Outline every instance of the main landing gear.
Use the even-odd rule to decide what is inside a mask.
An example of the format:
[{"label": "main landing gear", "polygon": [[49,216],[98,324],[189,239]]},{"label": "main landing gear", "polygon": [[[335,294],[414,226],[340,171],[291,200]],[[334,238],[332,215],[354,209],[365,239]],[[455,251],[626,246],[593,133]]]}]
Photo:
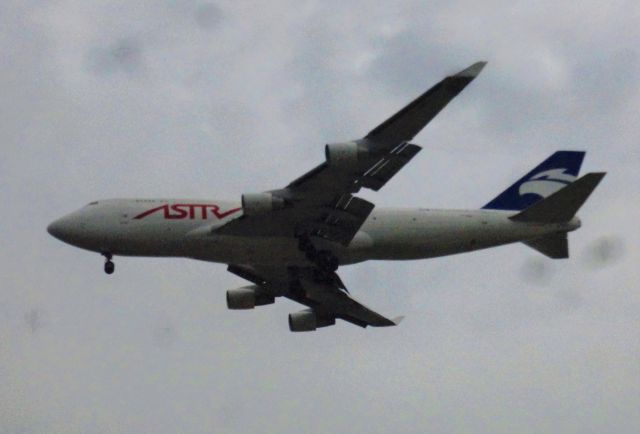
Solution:
[{"label": "main landing gear", "polygon": [[104,253],[103,256],[105,256],[105,259],[104,270],[106,274],[113,274],[115,270],[115,265],[113,261],[112,263],[112,254],[108,253]]},{"label": "main landing gear", "polygon": [[336,271],[339,265],[339,260],[333,253],[327,250],[316,250],[311,241],[307,236],[301,236],[298,241],[298,249],[304,252],[307,259],[316,264],[323,271],[332,273]]}]

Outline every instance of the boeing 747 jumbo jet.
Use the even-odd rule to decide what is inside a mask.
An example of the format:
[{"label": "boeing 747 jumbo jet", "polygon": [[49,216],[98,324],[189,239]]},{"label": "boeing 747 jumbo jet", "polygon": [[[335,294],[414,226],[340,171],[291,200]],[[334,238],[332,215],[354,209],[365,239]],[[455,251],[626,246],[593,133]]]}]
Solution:
[{"label": "boeing 747 jumbo jet", "polygon": [[288,315],[290,331],[309,331],[332,325],[339,319],[361,326],[396,326],[402,318],[389,319],[363,305],[352,297],[336,272],[339,266],[370,260],[410,260],[443,256],[520,242],[553,259],[568,258],[567,233],[580,227],[580,221],[575,215],[605,174],[591,173],[577,178],[585,152],[557,151],[481,209],[453,210],[382,208],[354,195],[363,187],[378,191],[422,149],[409,141],[481,72],[486,62],[478,62],[454,75],[447,77],[360,139],[325,146],[326,160],[285,187],[261,193],[242,194],[240,201],[173,199],[113,199],[96,201],[50,224],[47,232],[66,243],[105,255],[104,272],[114,273],[113,256],[184,257],[227,264],[229,271],[249,281],[251,285],[226,291],[228,309],[248,309],[273,303],[276,297],[284,296],[306,306],[305,310]]}]

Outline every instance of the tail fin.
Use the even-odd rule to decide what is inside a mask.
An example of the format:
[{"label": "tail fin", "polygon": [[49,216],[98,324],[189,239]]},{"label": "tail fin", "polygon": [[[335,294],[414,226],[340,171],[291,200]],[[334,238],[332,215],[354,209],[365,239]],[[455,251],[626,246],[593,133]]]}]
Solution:
[{"label": "tail fin", "polygon": [[557,151],[498,196],[485,205],[482,209],[510,210],[519,211],[527,208],[571,183],[577,178],[585,153],[581,151]]},{"label": "tail fin", "polygon": [[538,202],[521,212],[511,217],[512,220],[518,221],[548,223],[558,223],[569,222],[574,216],[606,174],[602,172],[586,174],[576,181],[557,191],[546,198]]}]

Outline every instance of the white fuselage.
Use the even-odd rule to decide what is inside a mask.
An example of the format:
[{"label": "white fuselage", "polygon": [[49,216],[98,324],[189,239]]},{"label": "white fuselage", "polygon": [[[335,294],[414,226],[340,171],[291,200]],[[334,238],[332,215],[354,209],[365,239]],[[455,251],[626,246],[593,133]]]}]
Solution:
[{"label": "white fuselage", "polygon": [[[229,264],[304,265],[308,263],[295,238],[262,236],[242,237],[215,234],[215,229],[242,215],[240,204],[235,202],[183,199],[111,199],[92,203],[52,223],[48,229],[51,234],[72,245],[101,253],[126,256],[183,257]],[[571,231],[579,227],[579,221],[576,217],[568,223],[548,224],[517,222],[510,219],[514,212],[486,210],[436,210],[420,208],[375,208],[348,246],[328,242],[324,248],[332,251],[343,265],[372,259],[385,260],[403,260],[429,258],[471,251],[540,237],[548,234]]]}]

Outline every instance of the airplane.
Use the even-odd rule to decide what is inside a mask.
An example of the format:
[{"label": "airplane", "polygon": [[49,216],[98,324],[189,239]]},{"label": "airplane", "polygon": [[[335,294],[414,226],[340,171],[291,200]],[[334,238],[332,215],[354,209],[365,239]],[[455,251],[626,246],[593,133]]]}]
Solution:
[{"label": "airplane", "polygon": [[226,291],[228,309],[249,309],[274,303],[276,297],[286,297],[307,307],[303,311],[288,314],[289,329],[294,332],[310,331],[336,324],[336,318],[363,327],[397,326],[403,317],[388,318],[363,305],[351,295],[336,272],[339,266],[371,260],[411,260],[438,257],[520,242],[553,259],[569,257],[567,233],[582,226],[576,213],[606,174],[600,171],[577,178],[585,153],[580,151],[557,151],[480,209],[452,210],[417,208],[376,208],[374,204],[355,195],[362,187],[378,191],[420,151],[421,147],[410,142],[431,120],[481,72],[487,62],[478,62],[461,71],[445,78],[360,139],[325,145],[325,161],[282,188],[259,193],[242,194],[239,201],[175,199],[112,199],[95,201],[50,224],[47,229],[51,235],[71,245],[102,254],[105,258],[104,270],[108,275],[114,272],[113,256],[182,257],[227,264],[228,271],[248,281],[250,285]]}]

